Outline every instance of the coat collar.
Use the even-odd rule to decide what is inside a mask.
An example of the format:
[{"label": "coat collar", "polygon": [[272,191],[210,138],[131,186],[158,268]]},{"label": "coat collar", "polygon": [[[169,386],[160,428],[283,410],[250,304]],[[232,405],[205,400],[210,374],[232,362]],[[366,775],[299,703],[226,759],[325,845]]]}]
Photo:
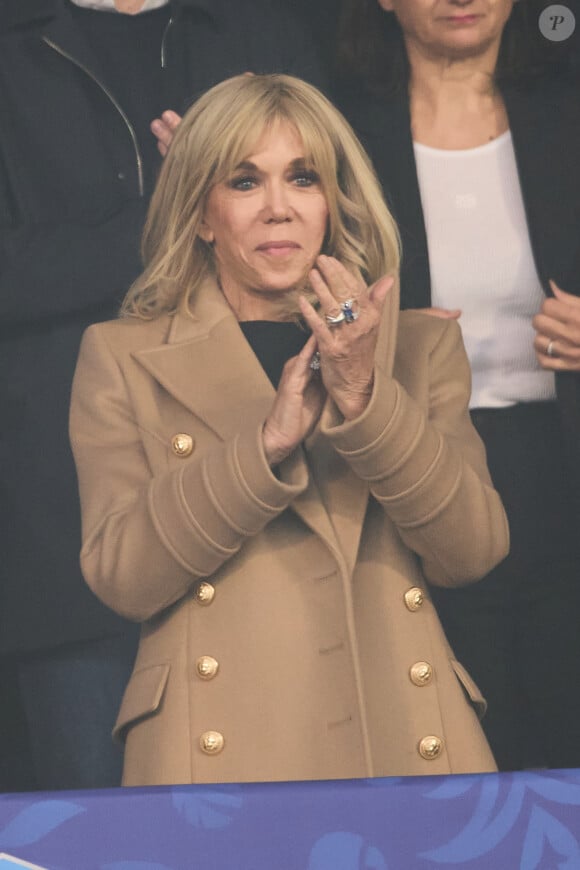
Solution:
[{"label": "coat collar", "polygon": [[164,388],[193,413],[200,418],[224,440],[233,436],[239,427],[240,417],[230,411],[243,403],[245,420],[259,419],[266,415],[274,399],[274,389],[242,333],[238,322],[214,280],[209,279],[199,290],[192,305],[192,316],[178,312],[173,316],[166,341],[161,345],[136,353],[135,357]]}]

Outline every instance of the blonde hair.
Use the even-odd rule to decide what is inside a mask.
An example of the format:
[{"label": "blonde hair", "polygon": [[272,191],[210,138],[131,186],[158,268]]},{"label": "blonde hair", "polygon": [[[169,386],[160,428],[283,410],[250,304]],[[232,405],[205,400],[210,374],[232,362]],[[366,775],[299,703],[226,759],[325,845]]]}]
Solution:
[{"label": "blonde hair", "polygon": [[348,123],[333,105],[313,86],[287,75],[242,76],[223,81],[205,93],[183,117],[162,167],[150,205],[142,241],[144,270],[131,287],[122,305],[121,313],[147,319],[178,310],[188,311],[190,301],[205,279],[216,272],[213,249],[200,235],[208,194],[215,185],[230,178],[238,165],[252,153],[266,129],[278,121],[290,122],[301,138],[307,163],[318,174],[329,212],[328,228],[322,252],[337,257],[347,268],[360,273],[369,285],[386,273],[397,272],[399,264],[399,236],[368,158]]}]

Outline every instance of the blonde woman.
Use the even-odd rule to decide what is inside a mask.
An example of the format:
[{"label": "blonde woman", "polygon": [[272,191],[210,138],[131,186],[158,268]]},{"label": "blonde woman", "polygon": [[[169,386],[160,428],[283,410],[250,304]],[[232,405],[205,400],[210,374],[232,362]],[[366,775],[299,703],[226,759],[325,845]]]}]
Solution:
[{"label": "blonde woman", "polygon": [[225,81],[200,98],[181,122],[159,178],[144,238],[145,271],[128,294],[120,320],[90,327],[83,341],[73,390],[71,428],[83,510],[82,566],[88,584],[111,608],[143,624],[139,655],[115,726],[116,737],[125,741],[125,785],[203,782],[332,778],[493,770],[495,765],[477,720],[485,704],[466,671],[453,658],[430,601],[428,583],[451,587],[476,580],[507,554],[508,538],[503,507],[488,478],[483,449],[468,416],[469,373],[457,325],[414,313],[398,314],[398,236],[366,157],[343,117],[312,86],[286,76],[241,77]]}]

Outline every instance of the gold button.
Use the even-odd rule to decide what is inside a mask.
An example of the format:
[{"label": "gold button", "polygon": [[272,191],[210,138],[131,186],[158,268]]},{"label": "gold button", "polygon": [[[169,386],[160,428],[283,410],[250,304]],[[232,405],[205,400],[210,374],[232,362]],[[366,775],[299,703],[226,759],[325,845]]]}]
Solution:
[{"label": "gold button", "polygon": [[433,675],[433,668],[428,662],[420,661],[412,665],[409,671],[411,682],[415,685],[420,687],[428,684],[431,682]]},{"label": "gold button", "polygon": [[220,732],[214,731],[205,731],[200,738],[200,747],[203,752],[209,755],[219,754],[223,750],[225,741],[223,736]]},{"label": "gold button", "polygon": [[215,588],[209,582],[202,581],[196,586],[194,594],[197,601],[200,605],[206,606],[212,603],[215,596]]},{"label": "gold button", "polygon": [[202,656],[196,660],[196,669],[199,677],[204,680],[212,680],[216,675],[219,668],[219,664],[217,660],[210,656]]},{"label": "gold button", "polygon": [[186,458],[193,452],[194,442],[193,438],[189,435],[185,433],[178,433],[172,437],[171,442],[172,449],[175,455],[181,458]]},{"label": "gold button", "polygon": [[424,594],[421,588],[417,587],[412,587],[405,592],[404,597],[405,604],[408,610],[414,612],[420,609],[424,602]]},{"label": "gold button", "polygon": [[422,738],[418,746],[419,754],[426,760],[434,760],[438,758],[443,751],[443,742],[441,738],[432,735]]}]

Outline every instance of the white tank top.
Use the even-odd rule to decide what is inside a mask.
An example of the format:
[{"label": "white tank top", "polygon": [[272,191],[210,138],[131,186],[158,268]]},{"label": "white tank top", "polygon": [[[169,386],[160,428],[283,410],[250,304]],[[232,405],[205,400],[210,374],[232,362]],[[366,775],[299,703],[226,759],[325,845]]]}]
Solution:
[{"label": "white tank top", "polygon": [[472,370],[472,394],[470,407],[502,407],[522,402],[555,398],[555,375],[540,368],[533,349],[534,332],[531,322],[545,298],[533,258],[510,131],[487,144],[466,150],[442,150],[415,143],[414,149],[428,244],[432,305],[450,309],[459,308],[463,311],[459,321]]}]

